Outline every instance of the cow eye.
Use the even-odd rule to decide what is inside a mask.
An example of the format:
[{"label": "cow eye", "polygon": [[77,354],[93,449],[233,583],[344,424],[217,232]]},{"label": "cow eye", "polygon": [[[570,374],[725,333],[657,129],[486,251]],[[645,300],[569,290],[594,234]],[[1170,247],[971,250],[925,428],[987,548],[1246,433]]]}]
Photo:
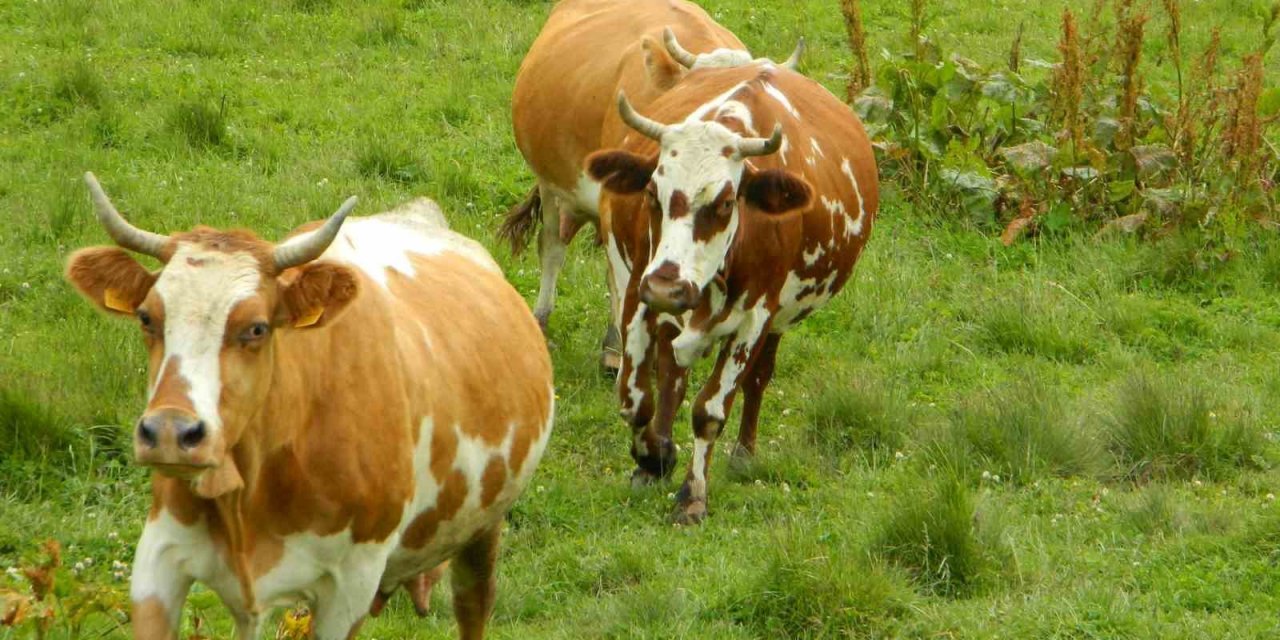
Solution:
[{"label": "cow eye", "polygon": [[149,330],[152,328],[153,322],[150,314],[144,310],[137,310],[135,314],[141,326],[144,330]]},{"label": "cow eye", "polygon": [[245,329],[241,336],[241,341],[247,343],[255,342],[267,336],[270,330],[270,326],[265,322],[257,322]]},{"label": "cow eye", "polygon": [[735,201],[731,198],[727,198],[720,204],[720,211],[721,215],[726,216],[730,215],[732,213],[735,203]]}]

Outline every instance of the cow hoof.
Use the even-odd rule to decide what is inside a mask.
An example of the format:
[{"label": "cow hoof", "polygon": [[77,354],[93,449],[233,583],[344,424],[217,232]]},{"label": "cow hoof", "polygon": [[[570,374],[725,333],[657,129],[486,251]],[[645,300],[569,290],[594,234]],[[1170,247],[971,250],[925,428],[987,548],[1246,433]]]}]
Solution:
[{"label": "cow hoof", "polygon": [[607,377],[616,379],[621,367],[621,357],[618,352],[610,350],[606,350],[601,353],[600,360],[601,373]]},{"label": "cow hoof", "polygon": [[678,503],[676,512],[673,517],[673,523],[680,526],[691,526],[701,524],[707,515],[707,510],[705,501],[701,500],[690,500],[692,501]]},{"label": "cow hoof", "polygon": [[631,476],[631,485],[633,489],[641,489],[655,485],[661,480],[661,477],[643,469],[638,467],[633,472]]},{"label": "cow hoof", "polygon": [[733,450],[728,460],[728,468],[730,473],[741,476],[749,474],[757,462],[755,453],[738,444]]}]

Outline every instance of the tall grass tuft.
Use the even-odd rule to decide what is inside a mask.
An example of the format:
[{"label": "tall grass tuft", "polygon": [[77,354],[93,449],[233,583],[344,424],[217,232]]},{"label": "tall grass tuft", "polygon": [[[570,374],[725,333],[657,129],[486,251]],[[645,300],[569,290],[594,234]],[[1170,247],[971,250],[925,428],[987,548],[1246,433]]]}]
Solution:
[{"label": "tall grass tuft", "polygon": [[1266,466],[1266,441],[1258,425],[1245,412],[1232,409],[1217,409],[1203,388],[1193,381],[1172,378],[1156,379],[1144,374],[1134,374],[1121,388],[1117,398],[1118,405],[1110,422],[1111,447],[1122,466],[1122,476],[1141,483],[1151,479],[1188,478],[1202,475],[1211,478],[1222,478],[1241,468]]},{"label": "tall grass tuft", "polygon": [[189,100],[177,104],[171,109],[168,119],[169,127],[193,147],[204,149],[222,146],[227,142],[226,99],[224,95],[216,107],[203,100]]},{"label": "tall grass tuft", "polygon": [[877,457],[892,453],[903,446],[912,421],[912,411],[896,386],[856,377],[848,383],[829,383],[819,389],[810,407],[811,420],[805,430],[806,438],[826,456],[837,459],[851,452],[864,451],[869,455]]},{"label": "tall grass tuft", "polygon": [[384,138],[376,138],[367,141],[356,160],[356,168],[359,174],[367,178],[379,178],[403,184],[410,184],[426,178],[427,171],[421,161],[406,147]]},{"label": "tall grass tuft", "polygon": [[872,82],[865,31],[860,0],[841,0],[840,4],[845,23],[848,45],[853,58],[846,87],[846,99],[851,105],[865,88],[870,86]]},{"label": "tall grass tuft", "polygon": [[1025,485],[1049,476],[1065,477],[1086,475],[1102,470],[1105,452],[1094,437],[1082,430],[1078,422],[1070,419],[1062,397],[1033,382],[1020,382],[1004,388],[986,393],[955,410],[946,428],[927,445],[926,454],[932,463],[960,478],[975,480],[980,475],[1019,485]]},{"label": "tall grass tuft", "polygon": [[962,597],[974,594],[998,577],[1006,546],[1001,539],[998,525],[989,521],[977,510],[973,497],[965,485],[953,478],[944,477],[938,485],[930,489],[926,495],[903,496],[879,527],[873,545],[877,555],[908,571],[924,591],[941,595]]},{"label": "tall grass tuft", "polygon": [[108,95],[105,83],[100,75],[84,60],[78,60],[59,72],[53,84],[53,94],[56,99],[66,105],[72,107],[84,105],[95,109],[101,108],[106,103]]},{"label": "tall grass tuft", "polygon": [[909,584],[889,568],[859,552],[792,538],[769,547],[767,566],[755,576],[736,587],[723,608],[728,618],[748,629],[757,637],[794,638],[821,638],[842,637],[854,628],[869,636],[890,635],[896,620],[906,614],[914,597]]}]

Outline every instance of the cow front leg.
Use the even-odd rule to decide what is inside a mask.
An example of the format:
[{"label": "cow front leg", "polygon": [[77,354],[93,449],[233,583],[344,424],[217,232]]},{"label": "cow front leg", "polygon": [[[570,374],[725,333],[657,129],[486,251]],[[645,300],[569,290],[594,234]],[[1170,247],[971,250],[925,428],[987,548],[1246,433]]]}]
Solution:
[{"label": "cow front leg", "polygon": [[671,323],[664,323],[659,326],[656,345],[657,403],[656,414],[652,429],[658,443],[666,443],[671,452],[670,457],[659,461],[661,466],[659,477],[667,477],[673,472],[676,462],[676,458],[673,441],[673,427],[680,407],[684,400],[687,389],[689,369],[680,365],[674,355],[672,341],[680,332],[680,327]]},{"label": "cow front leg", "polygon": [[695,441],[685,480],[678,494],[674,521],[681,525],[698,524],[706,517],[707,511],[709,470],[716,440],[722,431],[742,378],[761,348],[761,337],[767,327],[767,317],[762,311],[748,317],[735,335],[724,343],[707,384],[703,387],[694,403],[693,422]]},{"label": "cow front leg", "polygon": [[137,545],[130,587],[132,606],[131,624],[134,638],[141,640],[177,640],[179,632],[183,606],[193,581],[182,569],[181,553],[185,550],[173,541],[187,537],[181,530],[188,529],[161,510],[156,518],[147,523]]},{"label": "cow front leg", "polygon": [[651,377],[657,342],[657,329],[656,320],[643,303],[639,303],[636,286],[629,286],[624,312],[628,319],[623,334],[625,347],[618,382],[618,390],[621,415],[631,428],[632,433],[630,453],[637,465],[632,477],[633,486],[646,485],[670,473],[675,461],[675,448],[669,437],[664,437],[652,427],[655,407]]},{"label": "cow front leg", "polygon": [[385,569],[389,552],[385,546],[358,545],[347,553],[346,557],[318,583],[314,591],[313,624],[313,639],[318,640],[342,640],[354,637],[369,611]]},{"label": "cow front leg", "polygon": [[496,597],[496,565],[499,548],[501,522],[489,530],[478,535],[463,548],[452,562],[451,579],[454,612],[459,628],[459,637],[463,640],[482,640]]},{"label": "cow front leg", "polygon": [[775,365],[777,350],[782,334],[767,334],[742,384],[743,398],[743,407],[737,443],[733,451],[733,460],[743,462],[755,457],[758,421],[764,392],[772,378]]}]

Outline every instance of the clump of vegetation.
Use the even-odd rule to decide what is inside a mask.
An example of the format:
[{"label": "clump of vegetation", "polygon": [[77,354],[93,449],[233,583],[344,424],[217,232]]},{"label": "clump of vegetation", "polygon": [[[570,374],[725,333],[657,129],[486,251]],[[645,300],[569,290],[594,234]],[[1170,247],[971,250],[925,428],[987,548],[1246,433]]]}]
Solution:
[{"label": "clump of vegetation", "polygon": [[1191,530],[1195,523],[1189,513],[1168,488],[1160,485],[1152,485],[1139,496],[1136,504],[1124,514],[1124,519],[1130,528],[1139,533],[1146,535],[1177,535]]},{"label": "clump of vegetation", "polygon": [[864,553],[791,538],[769,548],[767,565],[754,578],[743,582],[723,607],[728,617],[736,623],[750,629],[756,637],[823,638],[842,636],[852,629],[858,629],[867,635],[877,635],[874,629],[890,635],[897,619],[905,615],[914,597],[908,584],[892,570]]},{"label": "clump of vegetation", "polygon": [[378,46],[410,41],[409,34],[405,33],[404,25],[399,10],[373,10],[365,16],[362,29],[357,36],[357,43],[366,46]]},{"label": "clump of vegetation", "polygon": [[1103,451],[1096,441],[1069,418],[1062,398],[1045,387],[1031,382],[1021,382],[982,395],[954,411],[942,433],[929,443],[927,456],[934,464],[958,477],[972,481],[981,478],[1024,485],[1049,476],[1065,477],[1086,475],[1100,470]]},{"label": "clump of vegetation", "polygon": [[[1107,0],[1096,1],[1083,27],[1069,8],[1063,12],[1058,64],[1044,77],[1022,72],[1020,37],[1015,35],[1007,69],[990,70],[960,56],[947,56],[925,36],[927,1],[911,2],[908,51],[880,65],[873,84],[851,100],[877,142],[883,173],[903,185],[902,192],[920,208],[1007,229],[1003,239],[1009,244],[1022,235],[1085,225],[1128,231],[1173,226],[1215,231],[1209,237],[1220,244],[1246,220],[1277,211],[1280,201],[1273,184],[1280,161],[1274,146],[1262,143],[1280,120],[1280,100],[1264,100],[1263,60],[1280,17],[1279,1],[1264,22],[1262,46],[1243,54],[1239,70],[1228,76],[1219,61],[1219,38],[1213,38],[1185,82],[1181,15],[1177,0],[1163,1],[1168,26],[1163,32],[1178,80],[1175,100],[1149,88],[1144,76],[1148,63],[1143,58],[1150,16],[1130,0],[1111,0],[1115,21],[1102,19]],[[857,3],[842,2],[855,69],[850,78],[850,91],[859,88],[865,49]]]},{"label": "clump of vegetation", "polygon": [[982,329],[982,338],[993,349],[1008,353],[1017,353],[1071,363],[1084,363],[1094,359],[1097,337],[1093,328],[1096,324],[1080,314],[1062,307],[1046,304],[1038,292],[1019,292],[1008,298],[995,300],[985,306],[976,318]]},{"label": "clump of vegetation", "polygon": [[1192,381],[1180,379],[1157,379],[1144,374],[1136,374],[1127,381],[1118,394],[1116,410],[1110,425],[1111,448],[1123,466],[1122,476],[1140,483],[1151,479],[1188,478],[1203,475],[1212,478],[1228,475],[1241,468],[1266,466],[1265,439],[1260,429],[1248,415],[1241,411],[1217,408],[1203,388]]},{"label": "clump of vegetation", "polygon": [[420,159],[407,148],[386,138],[375,138],[367,141],[364,147],[359,153],[356,160],[356,169],[365,178],[379,178],[403,184],[409,184],[422,180],[427,172]]},{"label": "clump of vegetation", "polygon": [[1000,538],[1000,527],[977,509],[972,495],[966,485],[953,478],[943,477],[938,486],[931,488],[924,497],[916,493],[905,495],[899,500],[879,528],[873,547],[877,555],[910,572],[920,587],[927,592],[951,596],[971,596],[999,576],[1006,545]]},{"label": "clump of vegetation", "polygon": [[203,149],[219,147],[228,142],[226,99],[224,95],[215,106],[204,100],[186,100],[175,105],[171,110],[168,121],[170,128],[185,140],[192,147]]},{"label": "clump of vegetation", "polygon": [[101,108],[107,103],[108,93],[104,79],[84,60],[78,60],[59,72],[54,81],[52,89],[54,98],[68,107],[84,106],[95,109]]},{"label": "clump of vegetation", "polygon": [[811,421],[806,426],[806,437],[823,455],[833,458],[840,458],[852,452],[864,451],[874,456],[892,452],[903,447],[911,422],[912,411],[895,385],[858,377],[844,383],[827,383],[817,393],[810,406]]}]

